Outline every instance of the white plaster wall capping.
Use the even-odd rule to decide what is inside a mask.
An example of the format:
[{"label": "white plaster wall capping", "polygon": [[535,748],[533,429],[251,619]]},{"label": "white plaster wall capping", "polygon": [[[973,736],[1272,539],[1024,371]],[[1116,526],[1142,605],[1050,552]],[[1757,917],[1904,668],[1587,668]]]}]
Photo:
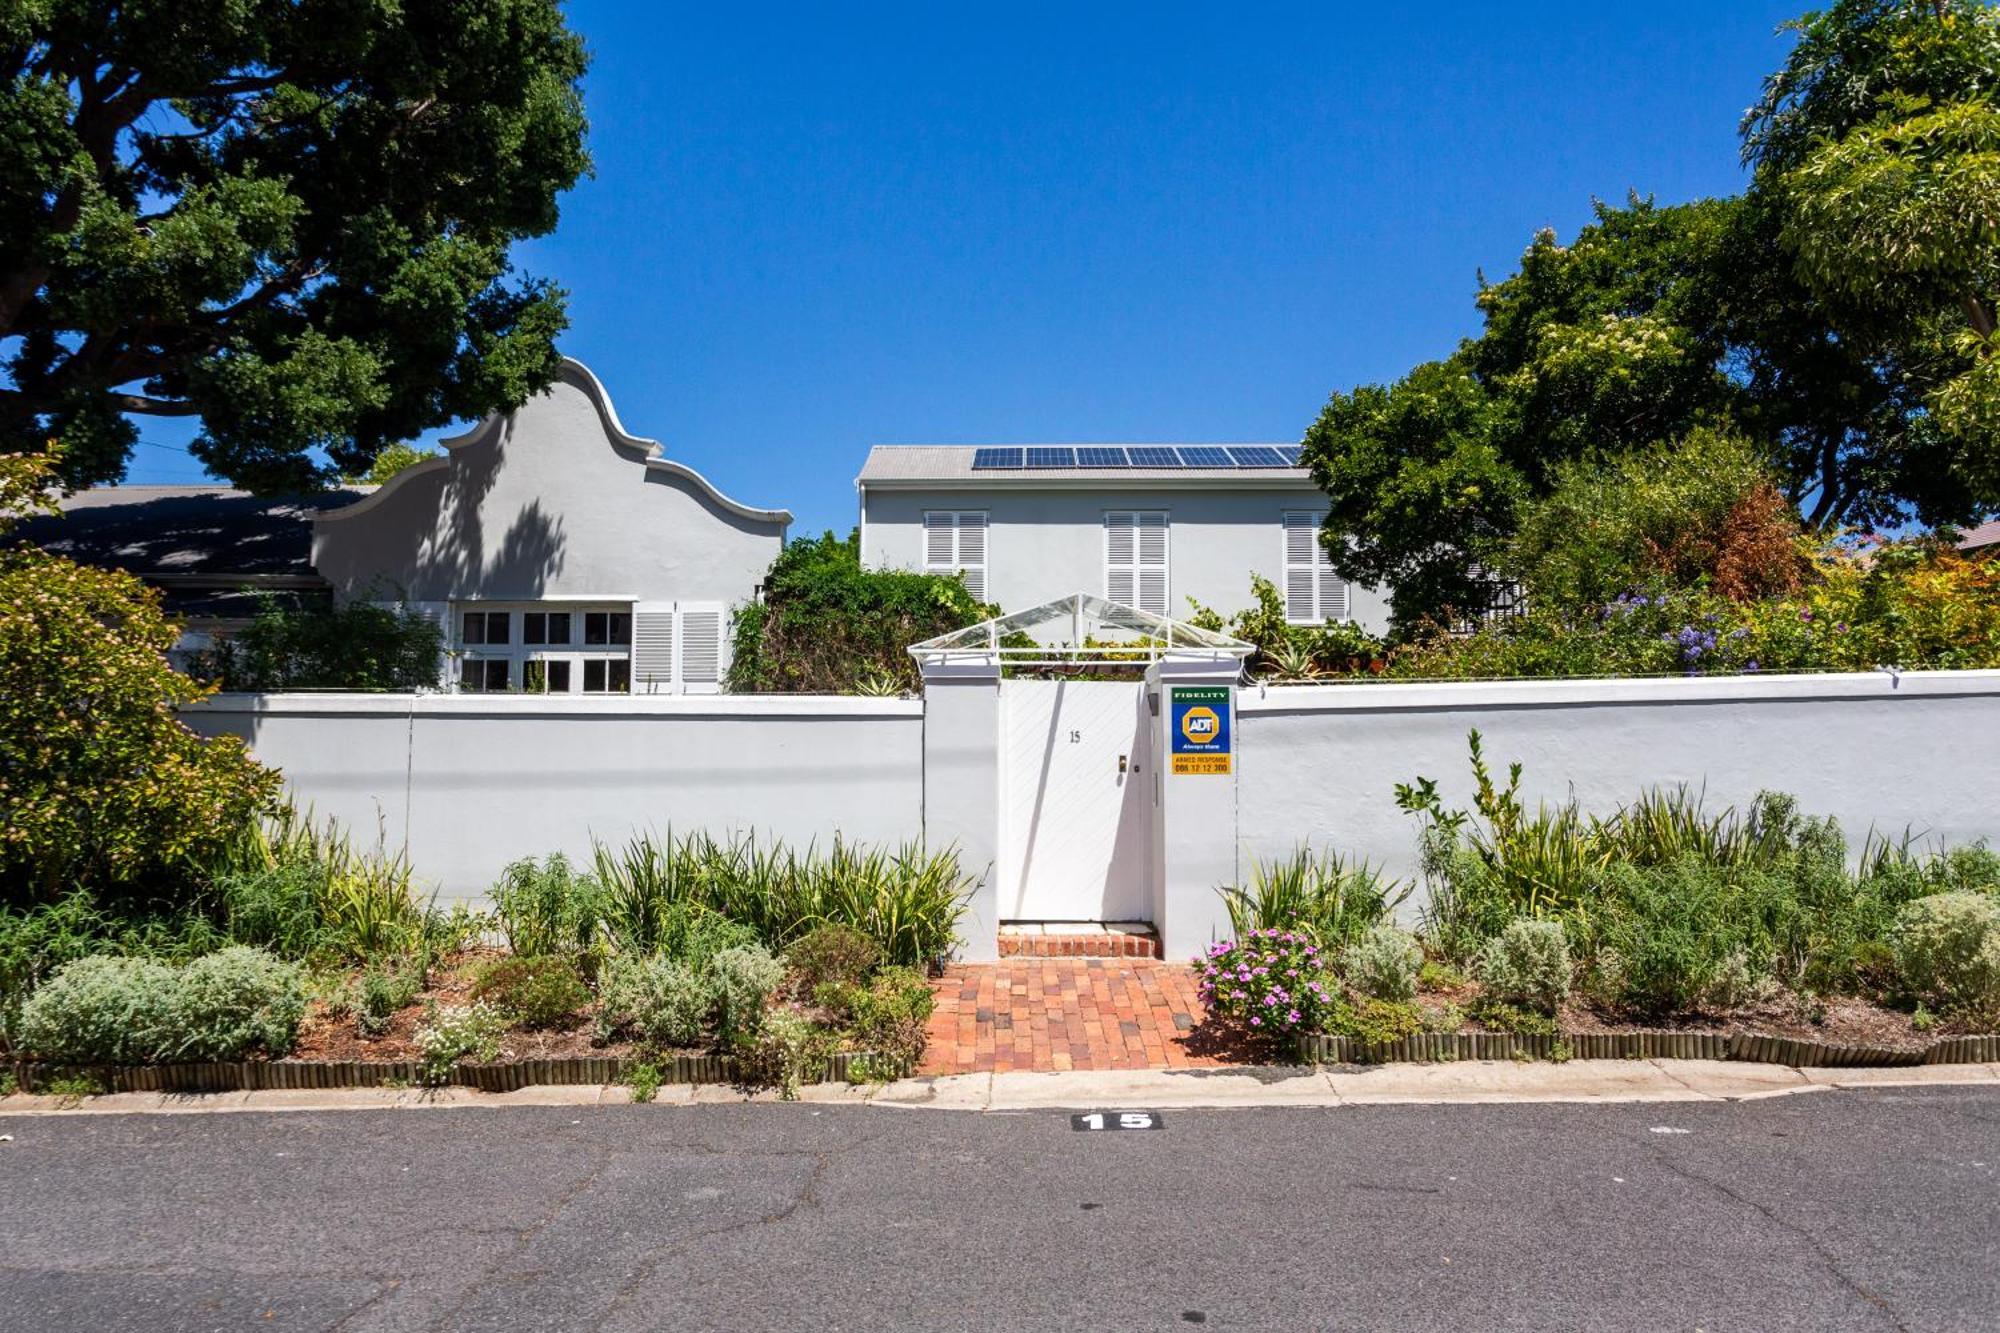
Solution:
[{"label": "white plaster wall capping", "polygon": [[1249,685],[1238,693],[1238,711],[1255,714],[1528,707],[1586,707],[1639,703],[1665,704],[1901,697],[1908,698],[1971,695],[2000,695],[2000,670],[1900,671],[1884,670],[1857,673],[1751,674],[1685,677],[1446,682],[1363,682],[1304,685]]},{"label": "white plaster wall capping", "polygon": [[237,713],[276,716],[433,716],[519,718],[523,717],[844,718],[922,717],[925,708],[922,699],[827,695],[721,695],[621,694],[587,695],[302,692],[279,694],[221,693],[185,707],[185,713]]}]

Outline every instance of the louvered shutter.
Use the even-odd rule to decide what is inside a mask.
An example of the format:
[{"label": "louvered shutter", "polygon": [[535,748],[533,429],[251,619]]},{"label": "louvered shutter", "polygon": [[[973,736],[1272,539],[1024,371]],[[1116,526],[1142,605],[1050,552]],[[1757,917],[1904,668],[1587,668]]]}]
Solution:
[{"label": "louvered shutter", "polygon": [[633,608],[632,653],[632,681],[635,694],[671,693],[675,685],[674,657],[675,608],[672,602],[639,602]]},{"label": "louvered shutter", "polygon": [[712,693],[719,692],[724,668],[723,647],[723,609],[720,604],[680,603],[678,610],[678,685],[686,693]]},{"label": "louvered shutter", "polygon": [[1137,515],[1138,579],[1138,609],[1165,616],[1168,609],[1168,533],[1167,516],[1163,513],[1143,513]]},{"label": "louvered shutter", "polygon": [[1136,548],[1134,515],[1130,513],[1106,513],[1105,562],[1105,597],[1109,601],[1123,605],[1134,605],[1136,600]]},{"label": "louvered shutter", "polygon": [[928,571],[946,571],[955,567],[956,555],[956,514],[951,512],[926,512],[924,516],[925,540],[925,566]]},{"label": "louvered shutter", "polygon": [[1345,619],[1349,614],[1348,585],[1333,571],[1329,556],[1319,538],[1322,516],[1308,511],[1287,511],[1283,516],[1283,527],[1286,617],[1289,622],[1318,624],[1330,619]]},{"label": "louvered shutter", "polygon": [[987,515],[982,512],[962,512],[957,515],[957,544],[956,565],[963,573],[965,582],[975,601],[986,602],[986,557]]}]

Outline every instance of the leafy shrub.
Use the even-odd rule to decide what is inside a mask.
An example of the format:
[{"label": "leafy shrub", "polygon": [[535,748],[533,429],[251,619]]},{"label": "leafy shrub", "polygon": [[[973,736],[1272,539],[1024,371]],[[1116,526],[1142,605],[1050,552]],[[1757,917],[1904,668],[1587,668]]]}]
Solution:
[{"label": "leafy shrub", "polygon": [[176,1039],[164,1058],[195,1060],[235,1060],[256,1049],[280,1056],[292,1048],[306,1007],[303,970],[254,947],[234,946],[189,962],[176,976],[169,1019]]},{"label": "leafy shrub", "polygon": [[597,951],[604,922],[605,890],[596,878],[575,868],[562,853],[553,853],[539,863],[531,857],[516,861],[505,867],[490,896],[510,949],[516,956],[591,955]]},{"label": "leafy shrub", "polygon": [[1790,905],[1769,876],[1753,870],[1733,871],[1688,857],[1658,867],[1616,864],[1607,871],[1607,893],[1616,903],[1594,927],[1597,946],[1595,990],[1608,1003],[1647,1017],[1729,1006],[1770,975],[1771,916],[1784,913]]},{"label": "leafy shrub", "polygon": [[482,1003],[460,1006],[438,1006],[434,1002],[427,1006],[426,1018],[415,1034],[425,1084],[438,1085],[447,1081],[453,1068],[462,1060],[491,1061],[500,1054],[500,1042],[506,1030],[505,1020],[495,1009]]},{"label": "leafy shrub", "polygon": [[815,1001],[835,1014],[845,1027],[855,1047],[889,1057],[914,1059],[925,1048],[927,1023],[934,1009],[935,997],[923,976],[912,968],[892,967],[884,969],[865,985],[836,981],[823,982],[814,992]]},{"label": "leafy shrub", "polygon": [[732,629],[734,645],[728,681],[731,692],[852,692],[863,679],[892,679],[908,690],[919,686],[914,663],[905,650],[909,644],[978,623],[998,612],[974,597],[960,577],[862,567],[858,530],[843,540],[831,534],[788,542],[764,579],[764,600],[748,602],[735,609]]},{"label": "leafy shrub", "polygon": [[697,1045],[721,1000],[714,976],[670,958],[619,955],[612,958],[603,971],[600,988],[599,1033],[605,1040],[624,1030],[651,1046],[684,1047]]},{"label": "leafy shrub", "polygon": [[491,1004],[513,1023],[530,1028],[548,1028],[562,1026],[591,1001],[590,993],[567,958],[549,956],[533,957],[510,956],[491,961],[480,968],[470,992],[472,1000]]},{"label": "leafy shrub", "polygon": [[1355,1004],[1339,1003],[1325,1014],[1322,1030],[1332,1035],[1344,1036],[1370,1046],[1381,1045],[1397,1041],[1422,1031],[1425,1025],[1423,1011],[1411,1002],[1370,998]]},{"label": "leafy shrub", "polygon": [[783,980],[785,973],[783,964],[761,945],[751,945],[722,950],[708,964],[719,1001],[719,1025],[721,1036],[731,1040],[746,1037],[755,1032],[763,1018],[767,999]]},{"label": "leafy shrub", "polygon": [[1907,993],[1944,1013],[1986,1018],[2000,1017],[2000,903],[1985,893],[1952,892],[1921,898],[1904,906],[1898,913],[1889,939],[1899,978]]},{"label": "leafy shrub", "polygon": [[725,950],[758,945],[760,941],[755,929],[694,903],[680,903],[668,909],[660,937],[659,951],[698,969],[706,969],[717,955]]},{"label": "leafy shrub", "polygon": [[623,1082],[628,1086],[630,1099],[635,1104],[649,1103],[655,1100],[659,1089],[663,1082],[663,1072],[657,1063],[650,1060],[640,1060],[627,1065],[624,1071]]},{"label": "leafy shrub", "polygon": [[1345,1006],[1338,980],[1321,948],[1305,933],[1269,928],[1213,945],[1201,961],[1200,995],[1211,1014],[1245,1025],[1262,1035],[1283,1036],[1322,1030],[1327,1015]]},{"label": "leafy shrub", "polygon": [[192,673],[232,691],[368,690],[408,691],[438,686],[444,646],[442,630],[433,619],[406,605],[391,607],[368,601],[350,601],[337,605],[295,606],[266,594],[253,621],[190,664]]},{"label": "leafy shrub", "polygon": [[1531,1008],[1543,1013],[1554,1013],[1569,996],[1573,978],[1573,965],[1566,933],[1560,922],[1517,918],[1487,945],[1477,960],[1476,974],[1485,994],[1503,1003]]},{"label": "leafy shrub", "polygon": [[663,838],[642,834],[617,851],[599,845],[594,868],[605,886],[612,932],[624,948],[672,947],[662,933],[670,927],[670,910],[679,903],[702,907],[751,929],[768,948],[781,949],[821,924],[846,924],[875,940],[888,962],[928,966],[948,956],[957,943],[957,926],[973,886],[953,851],[933,852],[914,842],[891,850],[861,846],[837,839],[825,853],[809,846],[802,852],[739,835],[722,841],[700,833],[677,838],[670,833]]},{"label": "leafy shrub", "polygon": [[1335,948],[1355,940],[1382,921],[1409,896],[1414,886],[1397,884],[1365,861],[1351,861],[1333,850],[1316,853],[1302,846],[1284,860],[1269,862],[1253,859],[1248,887],[1225,887],[1222,891],[1234,934],[1240,939],[1266,929],[1305,931],[1324,947]]},{"label": "leafy shrub", "polygon": [[1471,1015],[1491,1030],[1527,1036],[1557,1036],[1560,1030],[1553,1014],[1542,1009],[1509,1002],[1497,998],[1483,997],[1472,1005]]},{"label": "leafy shrub", "polygon": [[151,959],[92,956],[67,964],[30,996],[20,1015],[20,1046],[35,1058],[58,1063],[146,1063],[164,1060],[233,1060],[257,1049],[279,1055],[291,1049],[305,1006],[302,971],[261,951],[239,946],[228,948],[178,968]]},{"label": "leafy shrub", "polygon": [[802,1084],[823,1080],[831,1057],[838,1048],[838,1034],[816,1024],[795,1010],[781,1009],[772,1011],[753,1034],[743,1034],[738,1045],[739,1070],[746,1081],[777,1086],[786,1100],[796,1099]]},{"label": "leafy shrub", "polygon": [[19,1019],[18,1044],[25,1053],[44,1061],[67,1064],[138,1064],[152,1061],[173,1044],[172,1011],[176,977],[173,967],[151,960],[89,955],[65,965],[27,999]]},{"label": "leafy shrub", "polygon": [[823,985],[831,984],[858,987],[882,964],[882,950],[874,941],[851,926],[835,923],[814,928],[786,949],[785,960],[804,993],[812,994]]},{"label": "leafy shrub", "polygon": [[44,496],[54,458],[45,455],[0,457],[0,774],[0,902],[25,907],[86,888],[101,902],[141,894],[183,904],[199,887],[201,869],[233,831],[276,800],[281,776],[257,763],[237,737],[202,738],[180,721],[177,711],[212,691],[167,664],[180,627],[162,613],[158,596],[130,574],[80,565],[27,544],[8,545],[7,533],[21,512],[53,508]]},{"label": "leafy shrub", "polygon": [[1360,995],[1373,999],[1393,1001],[1410,1001],[1416,993],[1417,976],[1423,960],[1423,952],[1415,937],[1397,927],[1385,923],[1374,927],[1340,952],[1340,969],[1347,984]]},{"label": "leafy shrub", "polygon": [[1252,605],[1229,619],[1191,599],[1188,622],[1199,628],[1222,632],[1252,644],[1257,650],[1247,664],[1252,673],[1284,680],[1307,680],[1329,674],[1371,671],[1379,666],[1388,653],[1383,641],[1352,622],[1328,621],[1320,625],[1297,625],[1288,620],[1283,593],[1272,580],[1251,574]]},{"label": "leafy shrub", "polygon": [[363,1037],[379,1037],[387,1031],[394,1016],[413,1002],[421,990],[424,978],[424,969],[420,963],[410,961],[380,965],[367,969],[354,983],[347,1002]]}]

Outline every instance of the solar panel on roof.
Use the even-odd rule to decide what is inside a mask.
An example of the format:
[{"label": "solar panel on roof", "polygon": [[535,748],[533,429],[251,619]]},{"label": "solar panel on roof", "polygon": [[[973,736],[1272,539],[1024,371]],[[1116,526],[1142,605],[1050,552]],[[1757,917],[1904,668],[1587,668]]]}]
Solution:
[{"label": "solar panel on roof", "polygon": [[1076,450],[1078,466],[1084,468],[1122,468],[1130,465],[1126,449],[1118,447],[1081,447]]},{"label": "solar panel on roof", "polygon": [[1025,466],[1029,468],[1044,468],[1059,469],[1074,468],[1076,464],[1075,450],[1067,447],[1028,447],[1025,451],[1026,457]]},{"label": "solar panel on roof", "polygon": [[1228,468],[1234,465],[1227,450],[1220,447],[1181,447],[1179,451],[1183,465],[1195,468]]},{"label": "solar panel on roof", "polygon": [[1267,446],[1239,446],[1227,448],[1227,453],[1237,466],[1245,468],[1278,467],[1286,465],[1278,449]]},{"label": "solar panel on roof", "polygon": [[1295,467],[1301,466],[1301,462],[1303,450],[1303,446],[1292,446],[1279,449],[1279,452],[1286,466]]},{"label": "solar panel on roof", "polygon": [[1132,465],[1139,467],[1158,467],[1169,468],[1182,466],[1177,449],[1169,447],[1134,447],[1126,450]]},{"label": "solar panel on roof", "polygon": [[1017,469],[1023,466],[1023,449],[1016,447],[983,447],[975,450],[972,465],[973,470]]}]

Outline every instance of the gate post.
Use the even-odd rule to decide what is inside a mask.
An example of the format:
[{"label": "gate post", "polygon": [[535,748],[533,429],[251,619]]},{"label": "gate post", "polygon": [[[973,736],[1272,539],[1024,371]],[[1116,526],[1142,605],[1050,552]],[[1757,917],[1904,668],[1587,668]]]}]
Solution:
[{"label": "gate post", "polygon": [[1237,882],[1237,795],[1239,748],[1234,705],[1240,663],[1163,659],[1147,671],[1147,687],[1159,739],[1154,768],[1161,786],[1155,837],[1155,920],[1166,960],[1182,962],[1203,952],[1211,942],[1231,933],[1226,908],[1218,888]]},{"label": "gate post", "polygon": [[997,863],[999,808],[999,660],[996,656],[940,662],[920,662],[923,685],[923,833],[929,848],[955,847],[961,868],[976,877],[976,886],[961,923],[965,944],[959,957],[975,963],[998,959]]}]

